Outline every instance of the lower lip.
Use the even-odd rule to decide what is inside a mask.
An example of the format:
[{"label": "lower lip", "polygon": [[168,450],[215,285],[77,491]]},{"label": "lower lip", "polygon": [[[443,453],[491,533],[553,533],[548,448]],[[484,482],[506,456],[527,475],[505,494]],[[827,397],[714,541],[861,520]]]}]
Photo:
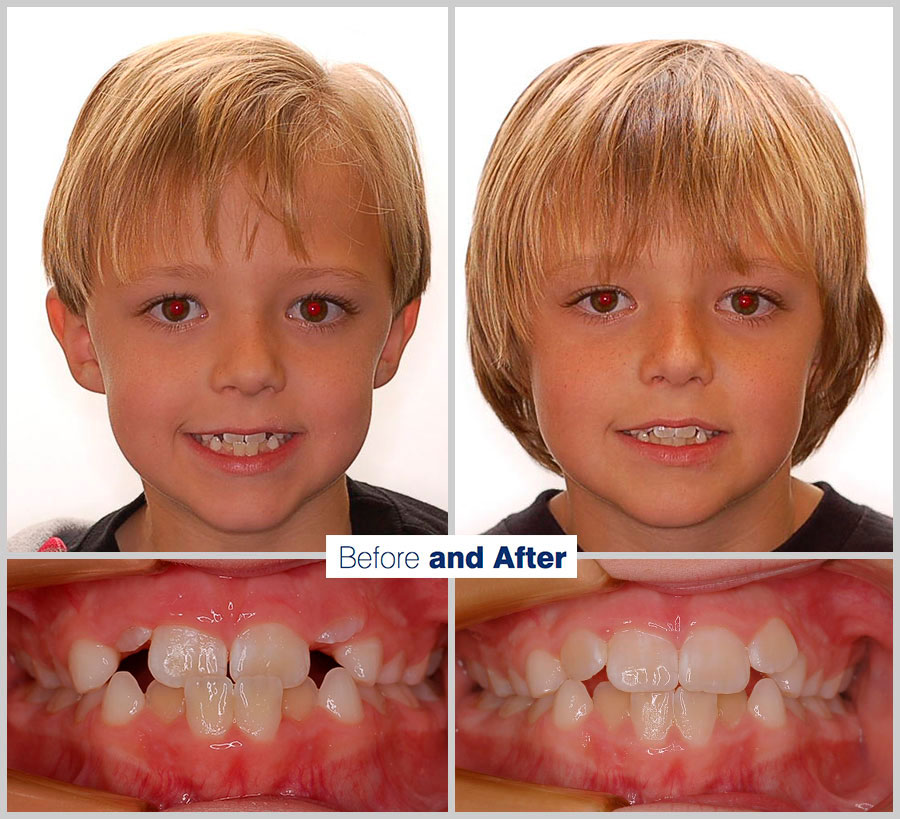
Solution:
[{"label": "lower lip", "polygon": [[709,439],[704,444],[689,444],[679,447],[643,442],[624,432],[617,433],[625,444],[638,454],[663,465],[689,467],[705,465],[715,458],[725,444],[728,434],[723,432]]},{"label": "lower lip", "polygon": [[214,452],[210,449],[197,441],[191,434],[183,434],[190,448],[206,463],[212,467],[231,476],[242,477],[250,477],[270,472],[278,468],[286,459],[290,458],[303,436],[303,433],[294,433],[291,438],[274,450],[269,450],[253,456],[237,456]]}]

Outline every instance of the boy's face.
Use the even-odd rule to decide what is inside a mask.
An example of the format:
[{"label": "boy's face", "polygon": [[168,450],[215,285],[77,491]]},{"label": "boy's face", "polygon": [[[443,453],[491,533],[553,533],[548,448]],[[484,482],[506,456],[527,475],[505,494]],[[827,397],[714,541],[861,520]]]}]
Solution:
[{"label": "boy's face", "polygon": [[759,246],[746,249],[756,262],[744,276],[725,265],[697,264],[689,246],[677,239],[661,239],[632,265],[617,271],[605,271],[589,249],[582,260],[552,260],[534,318],[531,357],[533,394],[543,439],[563,470],[569,485],[616,508],[632,519],[656,528],[698,525],[765,486],[778,486],[775,476],[789,476],[791,451],[800,427],[806,387],[815,363],[823,323],[814,276],[789,272]]},{"label": "boy's face", "polygon": [[[307,258],[301,260],[289,251],[282,225],[253,205],[238,177],[232,178],[223,193],[217,224],[222,258],[216,259],[203,237],[198,207],[185,215],[182,236],[156,236],[157,251],[142,259],[136,281],[121,285],[110,275],[96,283],[85,318],[97,364],[95,372],[82,368],[80,383],[106,393],[113,431],[123,453],[142,478],[149,497],[179,513],[188,512],[215,530],[231,532],[275,531],[295,518],[301,508],[340,479],[359,451],[368,430],[373,389],[390,379],[415,324],[416,302],[392,320],[392,271],[384,252],[377,218],[356,209],[363,192],[348,172],[336,169],[311,172],[305,177],[307,213],[300,215]],[[227,441],[225,434],[266,436],[241,447]],[[257,228],[249,257],[246,239]]]}]

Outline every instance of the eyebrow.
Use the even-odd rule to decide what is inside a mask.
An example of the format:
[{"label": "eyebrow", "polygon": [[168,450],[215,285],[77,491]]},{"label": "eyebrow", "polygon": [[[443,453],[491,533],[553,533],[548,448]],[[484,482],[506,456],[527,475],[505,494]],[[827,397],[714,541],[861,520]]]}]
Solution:
[{"label": "eyebrow", "polygon": [[[189,262],[168,265],[156,266],[140,269],[136,273],[135,280],[142,280],[156,278],[173,278],[202,281],[215,278],[215,272],[209,268]],[[284,278],[300,281],[326,277],[336,277],[354,281],[368,281],[369,277],[362,272],[353,268],[337,267],[315,267],[299,266],[285,269]]]}]

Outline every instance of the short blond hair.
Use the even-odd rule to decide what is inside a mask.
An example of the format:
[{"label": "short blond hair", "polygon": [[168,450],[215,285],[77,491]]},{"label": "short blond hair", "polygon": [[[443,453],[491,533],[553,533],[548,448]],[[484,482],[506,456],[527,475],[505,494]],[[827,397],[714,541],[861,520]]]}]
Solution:
[{"label": "short blond hair", "polygon": [[761,238],[786,267],[816,275],[824,323],[817,367],[808,387],[800,432],[792,454],[794,464],[806,459],[822,442],[878,356],[883,336],[883,319],[866,277],[866,247],[863,201],[852,158],[836,115],[805,79],[763,65],[741,51],[712,41],[652,41],[587,49],[548,68],[531,83],[508,113],[493,143],[480,181],[466,263],[470,346],[476,378],[487,401],[532,457],[558,474],[562,471],[542,440],[531,391],[529,366],[530,314],[542,286],[544,262],[554,253],[575,257],[588,241],[614,266],[633,260],[666,225],[685,230],[700,254],[726,259],[742,272],[747,262],[742,250],[755,238]]},{"label": "short blond hair", "polygon": [[81,315],[89,301],[92,284],[107,266],[119,281],[128,281],[151,236],[168,229],[175,236],[186,207],[199,196],[206,242],[215,253],[219,248],[216,225],[219,197],[231,173],[242,172],[249,179],[256,204],[283,224],[290,251],[303,257],[301,173],[316,162],[349,166],[359,175],[369,199],[358,206],[378,215],[387,258],[393,267],[393,307],[398,310],[424,292],[430,273],[430,243],[421,168],[411,118],[399,94],[384,77],[366,66],[348,64],[327,69],[289,41],[263,35],[219,34],[184,37],[142,49],[114,65],[91,92],[78,117],[49,204],[44,227],[43,252],[46,273],[68,308]]}]

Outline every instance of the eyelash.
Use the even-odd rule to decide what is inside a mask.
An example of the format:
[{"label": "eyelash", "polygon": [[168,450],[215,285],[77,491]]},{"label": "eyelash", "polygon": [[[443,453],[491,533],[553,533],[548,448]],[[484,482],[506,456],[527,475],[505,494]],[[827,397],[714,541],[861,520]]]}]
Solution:
[{"label": "eyelash", "polygon": [[[591,320],[607,322],[615,320],[624,314],[632,311],[636,305],[633,298],[623,289],[615,286],[604,286],[585,289],[576,293],[566,304],[567,308],[577,306]],[[607,312],[602,312],[590,309],[585,305],[581,304],[593,296],[606,293],[615,293],[618,301],[623,296],[632,303],[623,309]]]}]

